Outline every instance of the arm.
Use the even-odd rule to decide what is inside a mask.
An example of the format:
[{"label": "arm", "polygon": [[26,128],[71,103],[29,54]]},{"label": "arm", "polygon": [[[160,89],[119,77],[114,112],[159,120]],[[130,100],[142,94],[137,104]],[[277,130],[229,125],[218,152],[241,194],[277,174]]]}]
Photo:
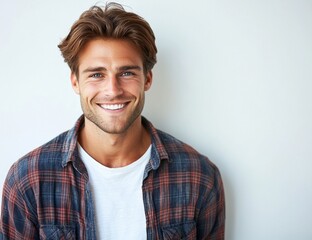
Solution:
[{"label": "arm", "polygon": [[[38,239],[38,230],[34,222],[37,220],[32,212],[33,208],[25,198],[25,191],[23,195],[19,187],[20,185],[20,179],[17,175],[18,171],[17,172],[15,163],[10,170],[4,183],[2,198],[1,216],[0,225],[0,239]],[[25,178],[22,179],[25,180]]]},{"label": "arm", "polygon": [[208,194],[204,205],[201,209],[197,223],[198,235],[198,239],[215,240],[224,240],[225,224],[225,201],[223,185],[222,181],[221,176],[217,168],[216,169],[213,181],[213,187]]}]

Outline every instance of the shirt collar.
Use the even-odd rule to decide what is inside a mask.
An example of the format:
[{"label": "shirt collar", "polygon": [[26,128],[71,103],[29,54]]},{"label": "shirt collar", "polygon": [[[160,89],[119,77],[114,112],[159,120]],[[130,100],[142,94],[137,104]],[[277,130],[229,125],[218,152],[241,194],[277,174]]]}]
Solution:
[{"label": "shirt collar", "polygon": [[161,160],[169,159],[168,154],[165,147],[162,142],[157,129],[153,126],[151,122],[149,122],[146,118],[142,116],[142,123],[144,127],[148,130],[151,136],[152,146],[151,155],[151,159],[150,163],[153,170],[157,169],[159,167]]},{"label": "shirt collar", "polygon": [[[77,147],[79,130],[80,130],[84,123],[84,115],[82,115],[76,122],[74,127],[67,132],[62,150],[63,154],[62,166],[64,167],[70,162],[74,162],[78,170],[84,168],[79,165],[83,163],[80,161],[75,161],[79,156],[78,149]],[[157,130],[152,124],[152,123],[142,116],[142,123],[144,127],[148,130],[151,136],[152,145],[151,156],[151,160],[150,162],[153,169],[157,169],[160,165],[160,161],[165,159],[169,159],[168,154],[160,138]]]},{"label": "shirt collar", "polygon": [[78,136],[80,128],[83,126],[84,122],[84,115],[83,115],[79,117],[79,118],[76,122],[73,128],[68,131],[65,137],[65,138],[62,151],[63,155],[62,166],[65,167],[68,163],[69,162],[74,162],[78,155],[78,150],[77,146],[78,140]]}]

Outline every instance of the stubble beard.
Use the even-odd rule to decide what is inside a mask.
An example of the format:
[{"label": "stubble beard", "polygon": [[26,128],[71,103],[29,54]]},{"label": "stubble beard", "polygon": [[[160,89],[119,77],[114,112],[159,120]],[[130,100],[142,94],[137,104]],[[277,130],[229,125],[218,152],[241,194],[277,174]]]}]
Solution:
[{"label": "stubble beard", "polygon": [[122,134],[126,132],[132,125],[135,121],[141,114],[143,110],[145,100],[145,96],[143,92],[143,95],[138,104],[132,112],[124,119],[120,119],[120,117],[116,117],[115,121],[116,122],[112,123],[112,120],[106,120],[98,114],[90,109],[90,107],[86,104],[88,103],[83,102],[83,100],[81,97],[81,105],[85,118],[86,118],[104,132],[110,134]]}]

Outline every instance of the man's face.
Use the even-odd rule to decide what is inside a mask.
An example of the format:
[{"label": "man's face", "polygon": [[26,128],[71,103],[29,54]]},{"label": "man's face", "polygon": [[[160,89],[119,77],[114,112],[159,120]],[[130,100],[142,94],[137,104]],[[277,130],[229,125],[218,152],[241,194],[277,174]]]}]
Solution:
[{"label": "man's face", "polygon": [[105,132],[112,134],[120,134],[125,132],[137,120],[138,122],[144,105],[145,91],[150,88],[152,81],[152,75],[151,71],[144,75],[142,58],[138,49],[128,41],[122,40],[111,40],[96,39],[88,42],[79,55],[79,63],[78,76],[72,73],[71,78],[72,85],[76,93],[80,95],[81,106],[86,119],[86,124],[93,123],[100,129]]}]

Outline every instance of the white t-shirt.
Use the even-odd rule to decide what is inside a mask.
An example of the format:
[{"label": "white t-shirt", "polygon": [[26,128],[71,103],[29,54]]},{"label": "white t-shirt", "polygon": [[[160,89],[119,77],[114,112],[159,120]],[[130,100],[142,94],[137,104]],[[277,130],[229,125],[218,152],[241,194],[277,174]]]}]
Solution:
[{"label": "white t-shirt", "polygon": [[128,240],[142,240],[147,238],[146,231],[146,219],[143,201],[142,188],[144,170],[151,156],[151,145],[141,158],[127,166],[118,168],[108,168],[98,162],[88,155],[80,145],[78,144],[79,154],[87,169],[95,204],[95,218],[97,230],[97,239]]}]

